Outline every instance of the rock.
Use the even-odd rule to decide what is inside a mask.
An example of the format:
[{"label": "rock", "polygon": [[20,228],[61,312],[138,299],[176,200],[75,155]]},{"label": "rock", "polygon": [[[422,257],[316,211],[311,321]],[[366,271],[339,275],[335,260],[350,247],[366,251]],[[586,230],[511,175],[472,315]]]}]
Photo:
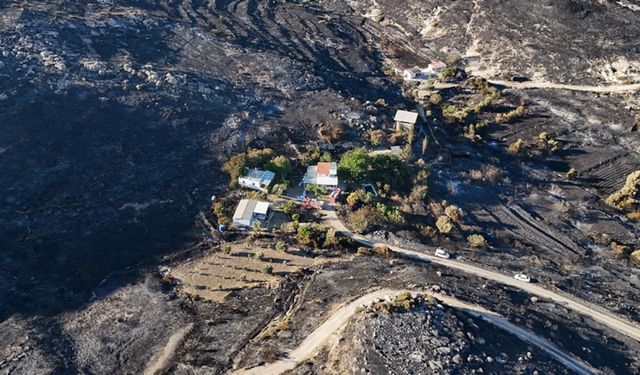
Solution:
[{"label": "rock", "polygon": [[451,351],[452,350],[448,347],[440,347],[436,349],[436,352],[442,355],[446,355],[450,353]]},{"label": "rock", "polygon": [[532,303],[537,303],[539,301],[538,297],[532,296],[534,297],[530,297],[532,298],[530,299]]},{"label": "rock", "polygon": [[175,85],[179,82],[178,81],[171,73],[167,73],[165,76],[165,82],[169,83],[167,84]]},{"label": "rock", "polygon": [[384,98],[381,98],[375,101],[377,102],[373,103],[378,106],[386,106],[387,104]]},{"label": "rock", "polygon": [[494,361],[494,360],[491,356],[487,356],[489,357],[485,357],[487,358],[485,359],[487,363],[493,363]]},{"label": "rock", "polygon": [[8,95],[4,93],[0,93],[0,101],[3,101],[8,99]]},{"label": "rock", "polygon": [[530,352],[527,352],[526,355],[528,359],[531,359],[533,356],[534,355]]},{"label": "rock", "polygon": [[375,21],[376,22],[380,22],[384,19],[384,15],[382,11],[382,10],[375,8],[373,9],[372,9],[370,13],[371,19]]},{"label": "rock", "polygon": [[456,354],[452,359],[454,363],[459,364],[461,364],[463,362],[463,358],[458,354]]}]

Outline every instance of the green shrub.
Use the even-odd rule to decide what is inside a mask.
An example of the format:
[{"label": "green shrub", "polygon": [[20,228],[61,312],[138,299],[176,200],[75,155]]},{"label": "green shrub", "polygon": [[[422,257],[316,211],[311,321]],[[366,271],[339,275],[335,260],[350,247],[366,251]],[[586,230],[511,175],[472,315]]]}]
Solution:
[{"label": "green shrub", "polygon": [[453,222],[459,223],[461,222],[462,212],[457,206],[453,205],[450,205],[445,208],[445,215],[449,217]]},{"label": "green shrub", "polygon": [[297,210],[298,205],[295,201],[291,200],[287,200],[280,205],[280,208],[285,214],[290,215],[295,212],[296,208]]},{"label": "green shrub", "polygon": [[630,259],[635,265],[640,267],[640,249],[639,249],[637,250],[636,250],[630,254]]},{"label": "green shrub", "polygon": [[441,81],[446,81],[450,80],[454,78],[457,72],[456,68],[450,66],[443,69],[442,69],[438,75],[438,79]]},{"label": "green shrub", "polygon": [[439,231],[441,233],[446,234],[450,232],[453,228],[453,223],[449,217],[444,215],[438,217],[436,221],[436,227]]},{"label": "green shrub", "polygon": [[460,122],[464,122],[470,113],[470,110],[467,108],[460,108],[453,104],[443,105],[442,110],[443,116],[450,121]]},{"label": "green shrub", "polygon": [[611,206],[620,210],[623,210],[635,207],[639,204],[638,197],[639,199],[640,185],[640,170],[632,173],[628,176],[622,188],[612,194],[606,199],[606,203]]},{"label": "green shrub", "polygon": [[273,267],[270,265],[266,264],[261,267],[261,272],[267,274],[272,274],[273,272]]},{"label": "green shrub", "polygon": [[520,153],[524,145],[524,141],[520,138],[508,146],[508,150],[510,153],[515,154]]},{"label": "green shrub", "polygon": [[302,245],[309,245],[312,241],[311,237],[312,233],[311,228],[309,225],[303,225],[299,226],[296,234],[296,238],[298,242]]},{"label": "green shrub", "polygon": [[386,136],[385,132],[379,129],[378,129],[367,132],[367,137],[370,143],[375,146],[379,146],[385,142]]},{"label": "green shrub", "polygon": [[496,115],[495,119],[496,123],[503,124],[501,123],[506,123],[510,121],[515,118],[523,116],[526,112],[525,106],[521,105],[515,109],[511,111],[504,113],[500,113]]},{"label": "green shrub", "polygon": [[472,234],[467,237],[468,246],[472,248],[485,249],[488,245],[487,241],[483,235],[479,234]]},{"label": "green shrub", "polygon": [[354,207],[361,203],[366,205],[371,203],[374,199],[373,193],[365,191],[364,189],[358,189],[349,194],[347,198],[347,204],[352,207]]},{"label": "green shrub", "polygon": [[283,241],[277,241],[275,247],[276,250],[281,252],[285,252],[286,251],[288,247],[286,243]]},{"label": "green shrub", "polygon": [[300,160],[303,166],[308,166],[317,164],[320,160],[322,156],[322,153],[319,147],[315,146],[307,146],[305,152],[300,156]]},{"label": "green shrub", "polygon": [[231,225],[232,221],[233,210],[235,210],[234,201],[225,197],[221,197],[223,198],[218,198],[211,208],[217,219],[218,225]]},{"label": "green shrub", "polygon": [[374,224],[380,223],[382,220],[379,213],[368,206],[365,206],[349,214],[347,218],[347,222],[354,232],[361,234],[368,232]]},{"label": "green shrub", "polygon": [[327,190],[323,187],[320,186],[316,184],[306,184],[304,189],[308,192],[312,193],[316,198],[327,196]]}]

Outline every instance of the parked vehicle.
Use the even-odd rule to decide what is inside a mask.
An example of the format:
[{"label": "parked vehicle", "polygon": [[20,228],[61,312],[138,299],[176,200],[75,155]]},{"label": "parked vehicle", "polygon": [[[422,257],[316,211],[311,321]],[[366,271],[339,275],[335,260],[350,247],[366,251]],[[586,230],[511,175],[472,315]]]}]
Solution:
[{"label": "parked vehicle", "polygon": [[531,278],[528,276],[524,274],[516,274],[515,276],[514,274],[514,279],[518,280],[519,281],[530,283],[531,282]]},{"label": "parked vehicle", "polygon": [[437,248],[435,252],[435,255],[442,258],[447,259],[448,259],[451,257],[450,253],[445,250],[441,248]]}]

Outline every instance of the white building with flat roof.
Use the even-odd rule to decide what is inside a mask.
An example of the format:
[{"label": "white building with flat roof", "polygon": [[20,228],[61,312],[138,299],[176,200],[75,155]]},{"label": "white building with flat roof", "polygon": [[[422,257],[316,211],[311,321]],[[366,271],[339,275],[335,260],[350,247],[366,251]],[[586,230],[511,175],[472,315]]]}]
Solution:
[{"label": "white building with flat roof", "polygon": [[238,205],[233,216],[233,224],[239,227],[252,227],[256,221],[264,221],[268,219],[269,213],[270,203],[268,202],[249,199],[242,199]]},{"label": "white building with flat roof", "polygon": [[409,129],[413,128],[418,118],[418,113],[416,112],[406,111],[402,110],[398,110],[395,115],[394,120],[396,123],[396,128],[401,128],[405,130],[409,130]]},{"label": "white building with flat roof", "polygon": [[309,166],[305,175],[303,179],[303,184],[314,184],[325,187],[330,188],[334,188],[338,186],[337,164],[334,162],[321,162],[314,166]]},{"label": "white building with flat roof", "polygon": [[242,187],[248,188],[260,191],[267,192],[269,186],[275,177],[275,173],[267,170],[252,169],[248,172],[246,176],[239,177],[238,180],[239,185]]}]

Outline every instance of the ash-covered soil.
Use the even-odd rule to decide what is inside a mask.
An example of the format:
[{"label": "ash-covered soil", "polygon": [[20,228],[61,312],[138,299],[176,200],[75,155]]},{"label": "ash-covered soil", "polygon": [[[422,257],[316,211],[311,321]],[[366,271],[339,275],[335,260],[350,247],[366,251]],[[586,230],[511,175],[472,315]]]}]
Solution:
[{"label": "ash-covered soil", "polygon": [[[281,357],[284,351],[297,348],[307,335],[329,318],[339,305],[379,288],[422,290],[443,293],[472,304],[476,304],[499,314],[518,326],[529,330],[607,374],[632,374],[638,371],[640,364],[637,359],[640,349],[637,342],[603,328],[589,319],[583,319],[572,311],[547,301],[530,297],[516,290],[479,279],[456,274],[437,266],[401,260],[359,256],[346,263],[324,266],[305,277],[290,303],[277,314],[269,325],[240,351],[234,359],[234,368],[252,367]],[[476,320],[472,319],[480,328],[469,328],[474,336],[483,338],[484,342],[466,337],[460,344],[462,362],[457,364],[452,360],[456,353],[439,354],[424,348],[437,340],[449,340],[452,348],[456,341],[453,333],[461,329],[457,324],[458,319],[465,324],[470,317],[456,309],[444,308],[437,314],[450,320],[439,320],[451,333],[432,337],[411,313],[406,318],[401,315],[374,317],[365,315],[364,322],[350,323],[344,336],[338,332],[338,337],[314,358],[303,363],[289,373],[295,374],[360,373],[362,368],[372,373],[391,373],[394,364],[422,366],[426,373],[437,373],[447,368],[453,371],[483,367],[484,372],[492,368],[492,373],[501,373],[500,368],[511,368],[529,373],[537,369],[542,373],[563,373],[564,367],[517,338]],[[361,355],[354,355],[352,350],[363,355],[364,351],[378,359],[363,363]],[[505,362],[485,363],[486,355],[498,360],[502,354],[506,353]],[[422,359],[414,361],[406,359],[415,351],[422,353]],[[429,368],[429,361],[440,361],[440,369]],[[400,318],[400,327],[387,327]],[[421,335],[428,335],[431,339],[423,340],[415,339]],[[535,353],[534,359],[527,358],[527,352]],[[383,325],[393,333],[383,334]],[[380,342],[379,349],[373,348],[376,340]],[[384,341],[394,342],[394,345],[383,345]],[[422,311],[417,315],[433,313]],[[408,373],[399,369],[396,373]]]},{"label": "ash-covered soil", "polygon": [[328,121],[354,105],[384,96],[389,103],[400,99],[398,87],[392,86],[379,70],[380,61],[374,48],[353,48],[368,46],[369,34],[358,29],[358,20],[287,2],[230,1],[226,2],[99,1],[87,2],[62,1],[6,2],[0,6],[0,124],[0,144],[1,246],[0,317],[5,318],[14,313],[54,313],[83,305],[92,290],[108,275],[153,264],[164,255],[202,240],[193,230],[198,211],[206,206],[212,193],[227,182],[218,168],[226,153],[252,146],[305,142],[314,124]]},{"label": "ash-covered soil", "polygon": [[[43,336],[45,349],[29,351],[43,357],[40,368],[58,371],[139,372],[160,342],[185,323],[183,310],[169,312],[166,333],[152,334],[163,327],[162,310],[153,309],[143,318],[148,302],[125,285],[138,282],[160,262],[177,253],[195,249],[209,237],[199,224],[199,212],[207,207],[210,196],[229,182],[218,168],[229,154],[251,147],[305,143],[316,134],[313,125],[334,120],[347,111],[383,97],[388,103],[403,102],[400,89],[380,71],[381,61],[369,34],[358,27],[361,20],[287,2],[233,1],[48,1],[3,1],[0,6],[0,201],[0,331],[8,332],[6,326],[22,327],[23,332],[1,340],[3,359],[14,359],[11,349],[28,330],[30,338]],[[118,315],[122,304],[133,311],[137,324],[127,332],[149,331],[133,341],[114,334],[113,343],[89,344],[109,335],[106,325],[83,329],[84,315]],[[16,365],[26,374],[35,354]],[[104,350],[122,359],[104,359]],[[122,295],[121,302],[110,299],[112,295]]]},{"label": "ash-covered soil", "polygon": [[484,321],[452,308],[435,303],[431,306],[422,306],[409,311],[390,313],[380,312],[360,314],[346,327],[341,341],[331,346],[327,355],[327,362],[319,373],[440,374],[471,374],[480,373],[495,374],[510,373],[533,374],[568,374],[572,373],[553,360],[545,353],[518,340]]},{"label": "ash-covered soil", "polygon": [[[209,250],[210,236],[198,215],[229,181],[218,169],[229,154],[248,148],[308,143],[317,138],[316,125],[363,112],[366,102],[384,98],[390,109],[414,105],[402,96],[400,86],[381,72],[385,56],[420,64],[432,57],[467,56],[466,65],[491,77],[508,71],[540,79],[610,83],[636,79],[638,54],[638,15],[625,1],[499,2],[410,1],[402,7],[391,1],[378,1],[386,20],[380,23],[360,17],[374,6],[365,1],[125,1],[1,1],[0,7],[0,373],[140,373],[177,333],[185,331],[165,370],[174,373],[223,373],[232,367],[274,359],[282,348],[293,348],[330,313],[326,308],[378,286],[436,285],[466,300],[484,304],[610,373],[637,373],[638,346],[554,304],[534,303],[519,293],[449,273],[445,270],[362,260],[309,270],[306,275],[286,280],[274,289],[261,288],[232,293],[223,304],[184,299],[156,275],[156,265],[178,263]],[[492,130],[489,145],[505,146],[520,137],[530,139],[546,129],[565,144],[553,160],[523,161],[486,146],[471,145],[436,126],[434,130],[441,142],[471,151],[470,158],[440,158],[433,165],[432,199],[448,199],[463,207],[472,223],[487,230],[494,248],[485,252],[459,252],[470,260],[506,271],[535,273],[538,279],[637,320],[639,272],[624,261],[614,259],[606,247],[593,242],[592,234],[605,232],[624,242],[638,245],[638,226],[612,213],[600,200],[619,186],[628,172],[640,165],[638,132],[632,132],[631,120],[640,107],[637,95],[608,96],[542,90],[519,93],[534,111],[526,119]],[[460,173],[483,166],[484,160],[505,166],[505,178],[496,184],[463,184]],[[484,349],[468,342],[463,349],[485,360],[502,349],[497,342]],[[290,311],[287,327],[261,342],[256,338]],[[577,180],[568,183],[562,176],[570,165],[582,172]],[[510,360],[527,353],[521,343],[511,342]],[[553,372],[555,364],[542,360],[535,365]],[[447,323],[467,322],[451,313]]]},{"label": "ash-covered soil", "polygon": [[640,43],[636,37],[640,33],[639,4],[635,1],[566,0],[556,1],[503,1],[497,0],[475,1],[420,0],[406,1],[400,6],[393,0],[358,0],[348,2],[356,13],[366,15],[377,15],[380,25],[391,30],[399,41],[408,43],[420,54],[457,58],[463,58],[472,71],[490,77],[506,73],[524,76],[537,80],[586,83],[595,82],[616,84],[640,81]]}]

